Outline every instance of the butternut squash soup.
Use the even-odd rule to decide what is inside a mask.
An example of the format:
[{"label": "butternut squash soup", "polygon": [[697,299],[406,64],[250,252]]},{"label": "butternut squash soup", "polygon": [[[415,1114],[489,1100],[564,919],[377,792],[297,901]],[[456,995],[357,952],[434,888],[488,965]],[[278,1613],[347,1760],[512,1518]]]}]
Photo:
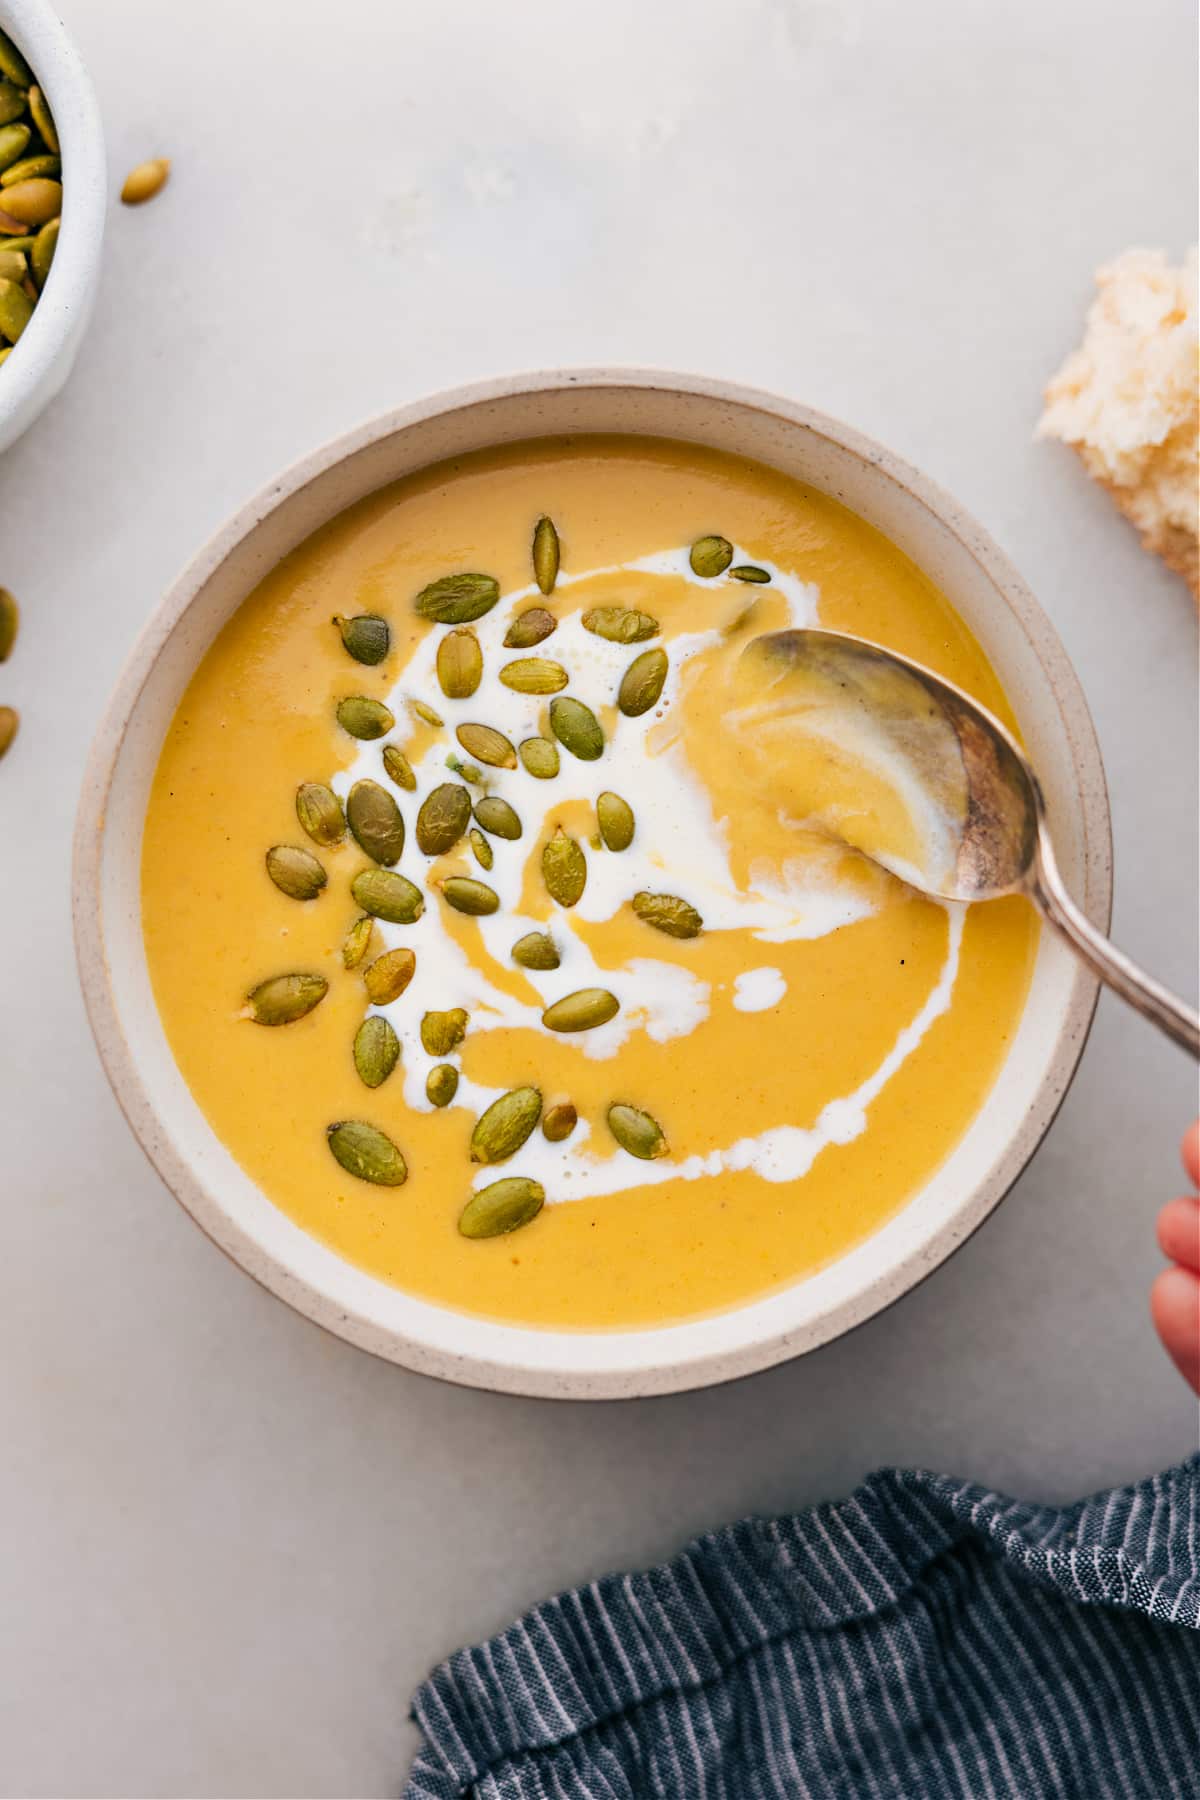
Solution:
[{"label": "butternut squash soup", "polygon": [[303,1228],[376,1277],[450,1307],[520,1324],[598,1329],[663,1323],[742,1303],[816,1270],[875,1230],[920,1190],[984,1103],[1021,1016],[1036,948],[1037,919],[1021,898],[967,908],[928,901],[827,831],[831,794],[866,849],[873,830],[902,849],[913,819],[892,817],[886,788],[799,750],[745,693],[744,647],[760,633],[812,623],[874,639],[931,666],[1013,723],[994,671],[944,596],[882,535],[833,500],[769,469],[687,444],[583,436],[521,444],[431,468],[361,502],[308,540],[264,579],[222,631],[188,686],[161,751],[143,835],[142,922],[157,1004],[178,1065],[217,1134],[269,1198]]}]

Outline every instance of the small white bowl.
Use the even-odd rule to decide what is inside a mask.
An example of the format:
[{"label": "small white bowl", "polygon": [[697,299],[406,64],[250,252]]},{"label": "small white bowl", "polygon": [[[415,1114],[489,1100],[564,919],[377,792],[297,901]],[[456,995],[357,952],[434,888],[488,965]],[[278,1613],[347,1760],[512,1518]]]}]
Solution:
[{"label": "small white bowl", "polygon": [[357,500],[406,474],[478,448],[551,434],[632,433],[694,441],[763,461],[838,498],[893,539],[946,592],[981,642],[1014,702],[1025,739],[1045,788],[1051,825],[1067,884],[1091,917],[1106,926],[1111,895],[1109,814],[1099,751],[1081,689],[1052,627],[1001,552],[956,503],[892,454],[833,420],[766,394],[716,381],[651,371],[583,370],[510,378],[465,388],[401,409],[341,438],[287,472],[225,526],[168,593],[132,653],[92,749],[77,822],[73,894],[77,955],[90,1020],[114,1091],[137,1136],[167,1184],[217,1245],[273,1292],[326,1328],[388,1360],[471,1385],[541,1396],[615,1398],[673,1391],[729,1379],[814,1348],[873,1315],[934,1269],[983,1221],[1017,1177],[1055,1115],[1082,1051],[1095,1004],[1096,982],[1054,937],[1042,934],[1029,1000],[989,1100],[931,1181],[880,1230],[834,1263],[785,1289],[724,1312],[661,1328],[605,1332],[541,1330],[465,1315],[411,1296],[356,1268],[290,1221],[248,1177],[211,1129],[175,1064],[154,1004],[142,938],[139,883],[143,821],[160,748],[184,688],[217,633],[256,583],[311,532]]},{"label": "small white bowl", "polygon": [[105,154],[100,114],[92,85],[79,56],[48,0],[0,0],[0,28],[13,40],[32,69],[49,102],[62,147],[64,193],[61,233],[51,273],[28,326],[0,369],[0,453],[19,437],[63,386],[75,360],[92,308],[100,271],[107,188]]}]

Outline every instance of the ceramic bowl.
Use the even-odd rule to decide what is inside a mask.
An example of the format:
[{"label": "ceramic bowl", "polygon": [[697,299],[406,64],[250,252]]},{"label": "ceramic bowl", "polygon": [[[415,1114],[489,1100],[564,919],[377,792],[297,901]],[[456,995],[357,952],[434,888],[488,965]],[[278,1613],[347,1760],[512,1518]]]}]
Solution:
[{"label": "ceramic bowl", "polygon": [[138,863],[150,784],[164,736],[185,685],[220,629],[259,579],[312,531],[361,497],[426,465],[482,447],[551,434],[629,432],[688,440],[763,461],[836,497],[886,533],[950,596],[999,671],[1046,789],[1050,820],[1066,879],[1089,915],[1105,926],[1110,904],[1110,830],[1100,755],[1079,683],[1049,622],[1001,552],[956,503],[898,458],[838,422],[769,395],[714,381],[657,372],[584,370],[507,379],[455,391],[393,412],[325,447],[286,473],[228,523],[168,592],[134,650],[94,744],[77,823],[74,900],[78,957],[88,1010],[108,1076],[133,1129],[166,1183],[209,1236],[246,1271],[306,1316],[359,1346],[419,1371],[498,1390],[546,1396],[611,1398],[666,1392],[725,1380],[813,1349],[884,1308],[942,1262],[995,1207],[1033,1152],[1062,1099],[1081,1053],[1095,1004],[1096,984],[1060,945],[1043,932],[1028,1005],[988,1103],[931,1181],[875,1235],[812,1277],[732,1310],[663,1328],[603,1332],[539,1330],[464,1315],[405,1294],[350,1265],[279,1212],[218,1141],[177,1069],[155,1009],[141,934]]},{"label": "ceramic bowl", "polygon": [[0,370],[0,452],[15,441],[63,386],[75,360],[92,308],[100,271],[107,188],[104,142],[98,105],[88,75],[49,0],[0,0],[0,25],[25,57],[48,99],[61,142],[64,173],[62,227],[51,273],[28,326]]}]

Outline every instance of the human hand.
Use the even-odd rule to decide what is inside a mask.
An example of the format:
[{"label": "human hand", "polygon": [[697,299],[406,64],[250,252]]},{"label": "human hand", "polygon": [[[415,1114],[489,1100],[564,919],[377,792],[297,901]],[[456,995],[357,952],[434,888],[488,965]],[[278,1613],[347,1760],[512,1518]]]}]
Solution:
[{"label": "human hand", "polygon": [[[1151,1314],[1162,1343],[1185,1379],[1200,1394],[1200,1194],[1194,1193],[1169,1201],[1159,1213],[1157,1225],[1158,1244],[1174,1266],[1159,1273],[1151,1290]],[[1194,1188],[1200,1188],[1200,1120],[1184,1135],[1181,1160]]]}]

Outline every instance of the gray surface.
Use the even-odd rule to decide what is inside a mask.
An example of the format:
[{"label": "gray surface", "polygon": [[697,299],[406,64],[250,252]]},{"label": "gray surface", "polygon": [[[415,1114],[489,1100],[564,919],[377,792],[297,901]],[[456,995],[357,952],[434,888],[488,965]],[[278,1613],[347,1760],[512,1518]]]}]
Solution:
[{"label": "gray surface", "polygon": [[160,149],[177,159],[171,188],[151,209],[113,216],[98,318],[68,392],[0,465],[0,576],[26,603],[26,630],[0,685],[26,722],[0,777],[3,1173],[0,1219],[0,1782],[7,1794],[395,1794],[413,1746],[406,1698],[431,1663],[561,1584],[665,1555],[691,1533],[750,1509],[780,1510],[839,1492],[887,1460],[928,1463],[1031,1496],[1064,1497],[1156,1469],[1196,1446],[1195,1409],[1153,1340],[1146,1313],[1156,1204],[1177,1186],[1175,1143],[1195,1098],[1186,1060],[1106,1001],[1075,1089],[1037,1160],[999,1213],[951,1263],[884,1317],[809,1359],[718,1391],[640,1404],[557,1406],[454,1390],[369,1360],[292,1315],[231,1268],[176,1208],[136,1149],[104,1084],[76,991],[68,935],[68,835],[84,751],[121,657],[164,586],[213,526],[281,465],[362,416],[459,379],[552,362],[646,361],[735,375],[815,403],[883,438],[949,486],[996,532],[1057,622],[1093,705],[1113,789],[1119,940],[1180,988],[1195,983],[1195,616],[1185,588],[1154,566],[1065,452],[1029,442],[1042,381],[1076,337],[1094,265],[1133,241],[1182,249],[1194,216],[1191,24],[1176,0],[1020,0],[1015,5],[761,0],[614,0],[588,11],[543,0],[416,7],[293,0],[62,0],[101,93],[114,175]]}]

